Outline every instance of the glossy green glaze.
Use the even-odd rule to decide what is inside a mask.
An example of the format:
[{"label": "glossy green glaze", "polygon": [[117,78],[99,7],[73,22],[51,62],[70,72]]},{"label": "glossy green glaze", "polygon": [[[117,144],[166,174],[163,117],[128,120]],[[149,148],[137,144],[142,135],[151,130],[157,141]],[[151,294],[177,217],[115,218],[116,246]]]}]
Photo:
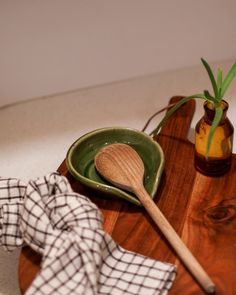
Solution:
[{"label": "glossy green glaze", "polygon": [[85,185],[96,190],[106,193],[109,196],[114,196],[123,198],[137,205],[141,205],[135,195],[115,187],[103,179],[96,170],[94,163],[94,158],[97,152],[105,145],[116,143],[123,143],[128,144],[136,150],[142,159],[145,167],[144,184],[145,188],[152,198],[153,198],[157,190],[164,166],[164,157],[163,152],[159,144],[152,139],[149,135],[134,129],[126,128],[112,127],[110,128],[105,128],[96,130],[86,134],[73,143],[69,149],[66,158],[67,167],[71,174],[79,181]]}]

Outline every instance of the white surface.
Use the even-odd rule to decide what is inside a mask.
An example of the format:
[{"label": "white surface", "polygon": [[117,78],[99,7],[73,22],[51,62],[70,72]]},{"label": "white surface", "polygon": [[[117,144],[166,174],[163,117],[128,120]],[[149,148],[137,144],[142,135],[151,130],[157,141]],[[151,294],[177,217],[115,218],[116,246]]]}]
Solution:
[{"label": "white surface", "polygon": [[235,57],[236,43],[236,0],[180,0],[176,1],[170,0],[104,0],[94,1],[70,0],[66,1],[58,0],[43,1],[17,0],[1,1],[0,8],[0,105],[23,99],[57,93],[79,88],[137,76],[196,65],[200,64],[200,57],[204,57],[211,62]]},{"label": "white surface", "polygon": [[[0,164],[0,175],[20,178],[26,181],[30,178],[34,178],[55,170],[63,160],[70,145],[79,137],[87,132],[100,127],[117,126],[126,126],[141,129],[150,115],[167,104],[170,97],[174,95],[188,95],[200,92],[204,89],[210,89],[207,74],[201,65],[191,68],[157,74],[92,88],[83,89],[79,91],[26,102],[7,108],[0,109]],[[18,295],[17,273],[18,253],[7,254],[0,251],[0,294],[9,294]],[[236,127],[236,80],[227,93],[227,99],[230,104],[229,117]],[[199,101],[192,125],[194,128],[196,121],[203,115],[202,104]],[[233,60],[218,64],[226,72],[232,64]],[[161,118],[160,115],[149,129],[150,132]]]}]

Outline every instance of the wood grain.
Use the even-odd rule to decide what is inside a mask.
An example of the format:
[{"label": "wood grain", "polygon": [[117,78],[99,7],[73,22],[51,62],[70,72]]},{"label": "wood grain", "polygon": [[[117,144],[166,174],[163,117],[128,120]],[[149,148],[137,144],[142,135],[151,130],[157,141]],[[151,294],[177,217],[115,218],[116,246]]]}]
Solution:
[{"label": "wood grain", "polygon": [[[216,285],[216,295],[234,295],[236,288],[236,238],[236,155],[233,155],[233,162],[230,172],[223,176],[213,178],[202,175],[195,170],[193,165],[194,153],[194,145],[187,140],[191,120],[195,110],[195,101],[190,101],[177,111],[162,129],[161,133],[156,139],[162,147],[166,158],[165,168],[161,183],[154,200],[157,205],[210,276]],[[92,201],[96,203],[103,213],[105,218],[104,227],[120,245],[129,250],[135,251],[153,258],[178,264],[178,274],[169,295],[200,295],[205,293],[179,260],[157,227],[144,209],[122,200],[115,200],[105,199],[100,195],[82,186],[68,172],[64,161],[57,171],[67,177],[74,190],[90,197]],[[22,293],[26,290],[40,268],[40,257],[26,246],[22,251],[19,264],[19,280]],[[173,97],[170,102],[178,101],[179,97]]]}]

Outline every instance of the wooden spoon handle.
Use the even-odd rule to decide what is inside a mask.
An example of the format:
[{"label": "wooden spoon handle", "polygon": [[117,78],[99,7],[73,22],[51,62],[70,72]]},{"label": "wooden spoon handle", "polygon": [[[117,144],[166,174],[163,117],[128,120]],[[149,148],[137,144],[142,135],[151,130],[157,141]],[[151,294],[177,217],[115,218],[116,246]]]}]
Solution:
[{"label": "wooden spoon handle", "polygon": [[162,213],[147,193],[144,187],[140,187],[134,191],[138,198],[152,218],[164,235],[183,262],[199,283],[207,293],[213,293],[215,289],[215,285],[199,263],[190,251],[183,242],[176,232]]}]

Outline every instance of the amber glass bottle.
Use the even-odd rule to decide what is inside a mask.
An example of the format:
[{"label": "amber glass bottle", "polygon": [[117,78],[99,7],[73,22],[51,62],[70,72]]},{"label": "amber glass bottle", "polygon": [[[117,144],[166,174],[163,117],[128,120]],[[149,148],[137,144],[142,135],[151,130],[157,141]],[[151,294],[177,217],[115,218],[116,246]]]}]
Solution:
[{"label": "amber glass bottle", "polygon": [[231,163],[232,157],[233,137],[234,129],[231,123],[227,117],[228,103],[224,100],[220,103],[223,110],[223,114],[220,123],[216,129],[213,136],[208,159],[206,157],[207,142],[210,129],[214,116],[215,112],[214,107],[211,103],[206,101],[204,104],[204,108],[205,112],[204,115],[197,124],[195,130],[195,168],[200,172],[206,175],[213,176],[219,176],[224,174],[230,170]]}]

